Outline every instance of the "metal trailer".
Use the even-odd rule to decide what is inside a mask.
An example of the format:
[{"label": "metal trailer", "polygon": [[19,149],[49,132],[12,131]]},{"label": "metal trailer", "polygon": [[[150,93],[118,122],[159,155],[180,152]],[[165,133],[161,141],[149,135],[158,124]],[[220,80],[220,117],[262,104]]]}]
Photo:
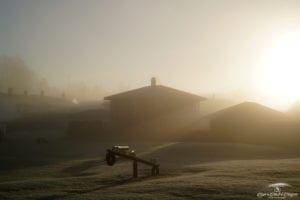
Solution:
[{"label": "metal trailer", "polygon": [[114,146],[113,148],[109,149],[107,149],[106,160],[106,161],[109,166],[113,166],[115,164],[116,160],[118,157],[127,159],[128,160],[132,160],[133,166],[133,178],[137,178],[138,176],[138,163],[141,163],[146,165],[151,166],[151,174],[152,176],[156,176],[159,175],[159,164],[156,163],[156,161],[151,161],[145,160],[136,156],[135,154],[132,154],[132,151],[129,151],[129,147],[127,146]]}]

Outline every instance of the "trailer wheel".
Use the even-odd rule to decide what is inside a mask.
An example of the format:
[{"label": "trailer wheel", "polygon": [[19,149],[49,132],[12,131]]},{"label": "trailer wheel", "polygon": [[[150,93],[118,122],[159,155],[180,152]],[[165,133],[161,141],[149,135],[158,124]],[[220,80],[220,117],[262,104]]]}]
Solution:
[{"label": "trailer wheel", "polygon": [[106,154],[106,161],[109,166],[113,166],[114,165],[116,160],[116,156],[113,154],[109,152]]}]

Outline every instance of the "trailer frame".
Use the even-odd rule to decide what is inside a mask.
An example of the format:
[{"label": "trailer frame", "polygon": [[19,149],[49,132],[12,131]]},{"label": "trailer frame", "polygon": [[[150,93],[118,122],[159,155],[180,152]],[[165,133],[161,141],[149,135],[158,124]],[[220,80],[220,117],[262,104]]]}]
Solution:
[{"label": "trailer frame", "polygon": [[116,156],[122,157],[126,159],[131,160],[133,165],[133,178],[138,178],[138,163],[141,163],[146,165],[151,166],[151,174],[152,176],[156,176],[159,175],[159,164],[137,157],[138,156],[129,155],[125,153],[119,152],[111,149],[107,149],[106,160],[107,164],[111,166],[113,166],[114,165],[116,160]]}]

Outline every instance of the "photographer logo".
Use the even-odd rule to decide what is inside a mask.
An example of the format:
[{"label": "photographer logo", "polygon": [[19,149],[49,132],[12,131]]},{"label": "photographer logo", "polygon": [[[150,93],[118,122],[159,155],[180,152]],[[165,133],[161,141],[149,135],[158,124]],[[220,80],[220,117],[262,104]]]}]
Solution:
[{"label": "photographer logo", "polygon": [[291,187],[292,186],[286,183],[274,183],[267,186],[270,188],[272,188],[272,191],[267,193],[261,192],[257,193],[257,197],[260,198],[278,199],[285,199],[292,198],[298,196],[298,194],[297,193],[287,192],[284,191],[284,188],[289,187]]}]

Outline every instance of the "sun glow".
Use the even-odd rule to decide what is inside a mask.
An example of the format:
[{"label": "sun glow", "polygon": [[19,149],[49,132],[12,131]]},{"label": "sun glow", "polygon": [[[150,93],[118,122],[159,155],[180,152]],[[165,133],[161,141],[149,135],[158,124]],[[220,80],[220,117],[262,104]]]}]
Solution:
[{"label": "sun glow", "polygon": [[264,94],[268,98],[281,104],[290,104],[300,98],[300,32],[297,33],[287,34],[280,39],[277,43],[271,50],[267,56],[263,64],[262,78],[261,83],[261,88]]}]

